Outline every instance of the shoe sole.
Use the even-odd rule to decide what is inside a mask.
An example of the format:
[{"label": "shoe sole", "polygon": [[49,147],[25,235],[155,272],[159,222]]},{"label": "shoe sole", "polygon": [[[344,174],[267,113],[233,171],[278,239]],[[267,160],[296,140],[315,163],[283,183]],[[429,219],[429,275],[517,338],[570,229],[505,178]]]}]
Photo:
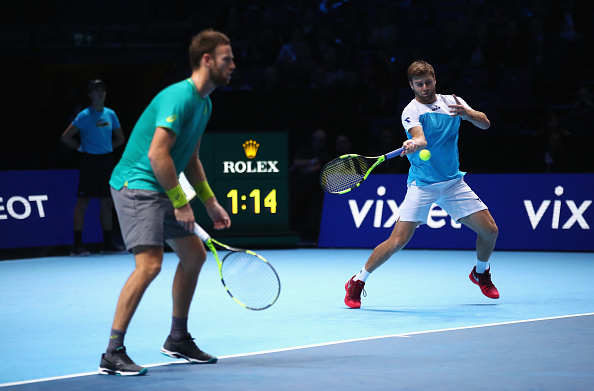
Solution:
[{"label": "shoe sole", "polygon": [[210,359],[205,361],[203,360],[199,360],[195,358],[188,357],[178,352],[173,352],[168,350],[162,347],[161,352],[162,354],[171,358],[184,359],[191,363],[196,364],[213,364],[217,362],[218,358],[214,357]]},{"label": "shoe sole", "polygon": [[106,375],[127,376],[141,376],[146,374],[148,370],[147,368],[143,368],[141,371],[137,372],[130,372],[116,371],[109,369],[99,367],[98,372],[102,375]]}]

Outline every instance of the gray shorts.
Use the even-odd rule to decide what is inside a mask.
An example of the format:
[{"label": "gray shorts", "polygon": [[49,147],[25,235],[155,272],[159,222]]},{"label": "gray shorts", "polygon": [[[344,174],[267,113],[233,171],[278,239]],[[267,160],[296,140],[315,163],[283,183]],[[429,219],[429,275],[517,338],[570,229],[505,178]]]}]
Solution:
[{"label": "gray shorts", "polygon": [[148,190],[129,189],[125,186],[118,191],[111,187],[111,192],[118,218],[124,242],[128,251],[140,245],[163,246],[165,240],[189,236],[193,234],[187,231],[177,223],[172,203],[166,194]]}]

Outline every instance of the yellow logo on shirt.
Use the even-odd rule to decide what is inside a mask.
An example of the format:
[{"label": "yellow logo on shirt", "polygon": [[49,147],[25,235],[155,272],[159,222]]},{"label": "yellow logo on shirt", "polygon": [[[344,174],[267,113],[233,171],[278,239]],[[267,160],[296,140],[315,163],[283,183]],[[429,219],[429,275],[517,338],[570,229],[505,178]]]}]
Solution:
[{"label": "yellow logo on shirt", "polygon": [[168,117],[167,117],[166,121],[170,123],[174,122],[177,118],[177,115],[172,115]]}]

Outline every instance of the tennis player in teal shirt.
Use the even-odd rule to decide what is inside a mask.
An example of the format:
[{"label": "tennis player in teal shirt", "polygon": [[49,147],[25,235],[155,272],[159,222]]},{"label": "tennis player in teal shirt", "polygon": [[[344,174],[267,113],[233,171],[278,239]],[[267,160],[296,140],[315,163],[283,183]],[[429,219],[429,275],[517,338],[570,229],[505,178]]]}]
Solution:
[{"label": "tennis player in teal shirt", "polygon": [[113,172],[110,184],[114,189],[119,190],[124,186],[130,189],[140,189],[165,192],[155,175],[148,154],[156,128],[162,128],[174,133],[176,139],[170,150],[170,155],[175,167],[176,175],[179,176],[190,160],[211,116],[212,106],[210,98],[200,96],[192,79],[189,78],[170,86],[159,93],[142,114],[132,132],[130,140],[121,160]]},{"label": "tennis player in teal shirt", "polygon": [[[464,181],[464,172],[460,171],[458,149],[457,145],[461,120],[465,120],[482,130],[490,128],[490,121],[484,113],[473,109],[462,99],[454,95],[436,94],[436,80],[434,68],[426,61],[414,61],[407,70],[409,84],[416,97],[403,109],[402,122],[408,139],[403,143],[404,151],[401,156],[407,156],[411,164],[407,182],[408,189],[404,200],[400,207],[400,215],[389,238],[375,248],[363,268],[345,284],[346,293],[344,301],[349,308],[361,308],[361,297],[367,277],[408,243],[419,225],[426,223],[431,207],[435,203],[447,212],[454,220],[467,226],[477,233],[476,252],[476,264],[469,276],[471,282],[479,286],[483,294],[492,299],[499,299],[499,293],[491,280],[489,260],[493,252],[498,234],[498,228],[487,207]],[[427,160],[421,159],[419,152],[424,149],[430,150],[432,156]],[[429,288],[441,295],[441,288],[433,286]]]},{"label": "tennis player in teal shirt", "polygon": [[146,289],[161,269],[165,241],[180,258],[172,288],[173,304],[171,330],[160,351],[167,356],[184,359],[192,363],[215,363],[217,358],[199,349],[188,331],[188,315],[201,268],[206,259],[206,251],[200,239],[193,232],[195,217],[177,178],[183,172],[195,189],[216,229],[230,228],[231,221],[225,209],[221,207],[209,186],[199,156],[200,141],[212,112],[212,106],[209,96],[217,87],[229,84],[235,65],[229,39],[222,33],[209,29],[193,37],[189,50],[192,73],[190,78],[169,86],[158,94],[144,111],[133,129],[127,146],[111,177],[111,191],[126,247],[135,254],[136,268],[122,289],[117,305],[107,350],[101,357],[99,374],[144,375],[148,369],[139,366],[128,356],[124,342],[126,331]]}]

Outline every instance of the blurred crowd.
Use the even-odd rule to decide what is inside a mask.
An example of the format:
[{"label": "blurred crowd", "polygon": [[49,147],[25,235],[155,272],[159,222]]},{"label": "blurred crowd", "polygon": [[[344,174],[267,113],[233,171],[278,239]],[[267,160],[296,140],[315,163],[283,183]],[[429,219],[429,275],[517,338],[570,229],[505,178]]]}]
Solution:
[{"label": "blurred crowd", "polygon": [[[594,17],[584,0],[531,0],[511,2],[495,0],[462,0],[424,1],[404,0],[240,1],[228,1],[221,9],[220,28],[231,37],[239,70],[228,91],[304,92],[323,95],[328,108],[345,96],[354,101],[342,109],[349,121],[311,124],[309,129],[300,129],[292,144],[291,184],[296,226],[305,242],[316,240],[323,194],[318,185],[319,171],[325,162],[340,154],[355,153],[377,156],[399,147],[405,138],[400,119],[402,109],[413,97],[406,76],[407,66],[416,59],[425,59],[436,68],[438,93],[461,95],[471,106],[488,114],[493,126],[483,134],[470,126],[461,128],[460,146],[462,170],[472,172],[503,173],[508,172],[541,173],[593,172],[594,166],[588,157],[587,148],[594,139],[593,67]],[[378,167],[377,173],[408,173],[407,159],[394,159]]]},{"label": "blurred crowd", "polygon": [[[76,157],[59,146],[59,133],[88,102],[85,93],[77,98],[74,87],[95,77],[105,78],[110,89],[107,105],[121,113],[124,132],[129,133],[139,114],[158,90],[187,76],[187,39],[202,29],[212,27],[230,36],[237,67],[231,84],[212,95],[214,110],[208,131],[288,131],[290,140],[291,184],[295,214],[308,209],[308,216],[293,216],[306,240],[316,241],[322,195],[317,181],[322,164],[344,152],[376,156],[400,147],[405,136],[400,120],[402,110],[413,97],[405,72],[412,60],[424,59],[436,69],[437,93],[459,95],[475,109],[485,112],[493,125],[485,133],[463,123],[459,142],[461,169],[473,173],[561,173],[594,171],[588,148],[594,141],[594,17],[589,0],[249,0],[183,1],[173,7],[164,0],[139,1],[105,0],[101,3],[51,2],[31,13],[25,3],[11,2],[0,5],[2,21],[14,23],[3,34],[6,73],[23,76],[7,78],[8,92],[2,99],[10,129],[0,155],[0,169],[74,168]],[[408,173],[407,159],[394,159],[379,166],[375,173]],[[40,32],[17,28],[24,23],[38,23]],[[29,116],[34,100],[38,115]],[[76,40],[79,34],[90,39]]]},{"label": "blurred crowd", "polygon": [[[594,168],[584,149],[593,141],[594,19],[589,0],[292,0],[219,0],[211,2],[186,0],[173,7],[165,0],[104,0],[100,3],[50,2],[30,13],[26,3],[10,2],[0,5],[0,19],[10,27],[2,31],[0,44],[10,48],[3,51],[5,72],[21,76],[6,79],[8,93],[1,99],[11,126],[21,129],[10,134],[0,157],[0,169],[63,168],[74,164],[59,153],[58,137],[52,132],[36,132],[33,141],[24,142],[17,134],[43,128],[64,129],[73,114],[88,104],[85,93],[75,93],[92,78],[103,78],[109,86],[108,104],[121,114],[124,132],[130,131],[137,117],[158,90],[187,76],[187,43],[190,36],[209,26],[226,33],[232,41],[237,67],[232,84],[212,96],[216,108],[208,128],[212,131],[289,131],[292,159],[298,150],[309,146],[311,135],[320,128],[328,134],[326,153],[336,155],[335,145],[350,143],[353,152],[379,154],[402,142],[405,136],[400,123],[401,110],[413,97],[406,78],[406,69],[413,60],[423,59],[433,64],[437,73],[437,93],[460,95],[473,107],[488,114],[492,128],[482,134],[462,125],[460,143],[461,163],[468,172],[591,172]],[[31,101],[36,101],[38,116],[28,116]],[[79,35],[91,38],[82,43],[71,37]],[[226,115],[226,107],[232,107],[237,115]],[[29,31],[22,27],[23,23],[38,27]],[[406,171],[406,167],[392,167],[392,171]]]},{"label": "blurred crowd", "polygon": [[[468,145],[467,171],[497,172],[498,167],[481,161],[484,154],[476,142],[487,142],[492,146],[511,145],[511,156],[517,154],[522,159],[510,163],[504,170],[527,172],[579,172],[592,170],[591,163],[579,159],[583,136],[592,141],[594,108],[592,99],[594,54],[591,49],[594,35],[594,17],[585,0],[532,0],[509,2],[494,0],[449,0],[437,1],[392,0],[251,1],[227,0],[220,5],[218,28],[227,33],[232,40],[238,68],[236,79],[227,89],[246,91],[279,91],[311,90],[321,92],[334,91],[338,94],[356,91],[354,108],[366,126],[349,129],[326,129],[332,141],[327,143],[328,153],[337,154],[333,141],[340,137],[356,144],[358,153],[370,151],[381,152],[380,142],[391,129],[398,144],[404,136],[399,120],[402,108],[413,98],[406,77],[406,67],[416,59],[424,59],[435,65],[439,93],[454,93],[463,97],[473,107],[488,114],[493,124],[492,135],[479,139],[472,134],[467,141],[461,138],[461,150]],[[294,148],[302,148],[316,129],[312,128]],[[509,143],[509,138],[516,138],[516,142]]]}]

